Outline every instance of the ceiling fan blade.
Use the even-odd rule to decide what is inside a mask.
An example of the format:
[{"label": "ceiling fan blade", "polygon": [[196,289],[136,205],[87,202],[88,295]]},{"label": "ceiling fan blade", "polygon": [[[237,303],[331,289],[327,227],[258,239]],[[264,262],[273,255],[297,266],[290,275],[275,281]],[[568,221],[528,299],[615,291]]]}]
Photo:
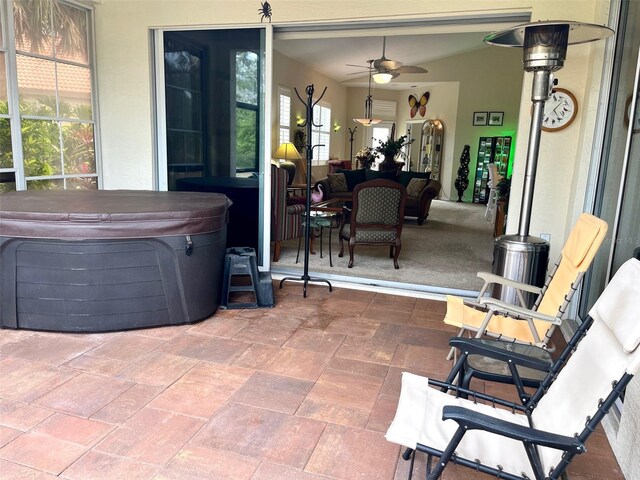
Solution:
[{"label": "ceiling fan blade", "polygon": [[427,72],[429,71],[422,67],[409,65],[402,65],[397,68],[393,69],[393,71],[399,73],[397,74],[406,73],[429,73]]},{"label": "ceiling fan blade", "polygon": [[362,71],[357,71],[346,74],[348,75],[362,75],[371,73],[367,70],[360,70]]},{"label": "ceiling fan blade", "polygon": [[402,63],[396,61],[390,60],[384,57],[375,60],[373,64],[374,69],[380,71],[389,70],[393,70],[401,67]]},{"label": "ceiling fan blade", "polygon": [[344,64],[347,66],[352,67],[362,68],[365,69],[369,69],[369,66],[365,65],[348,64]]}]

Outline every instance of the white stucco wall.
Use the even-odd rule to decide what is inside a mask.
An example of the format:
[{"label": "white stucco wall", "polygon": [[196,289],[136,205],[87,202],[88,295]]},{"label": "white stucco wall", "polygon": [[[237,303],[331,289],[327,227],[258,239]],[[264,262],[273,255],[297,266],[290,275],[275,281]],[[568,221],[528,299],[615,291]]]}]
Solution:
[{"label": "white stucco wall", "polygon": [[[151,72],[149,38],[153,27],[184,26],[259,25],[256,0],[103,0],[95,8],[98,94],[99,95],[104,187],[108,189],[121,188],[153,189],[153,152]],[[544,232],[551,234],[552,257],[556,256],[583,200],[586,178],[581,174],[589,165],[589,145],[595,121],[595,109],[591,108],[597,101],[603,48],[597,44],[570,47],[565,68],[557,74],[563,85],[575,94],[581,107],[577,119],[571,127],[559,133],[544,135],[540,155],[540,166],[534,201],[531,234]],[[606,23],[608,0],[461,0],[454,2],[446,0],[408,0],[393,3],[393,9],[387,0],[279,0],[273,7],[273,24],[353,21],[358,19],[375,20],[431,19],[516,12],[530,12],[532,20],[561,19]],[[517,158],[524,158],[529,121],[530,75],[525,75],[518,127],[520,135],[516,151]],[[524,162],[519,160],[514,171],[513,199],[507,232],[513,231],[517,218]]]}]

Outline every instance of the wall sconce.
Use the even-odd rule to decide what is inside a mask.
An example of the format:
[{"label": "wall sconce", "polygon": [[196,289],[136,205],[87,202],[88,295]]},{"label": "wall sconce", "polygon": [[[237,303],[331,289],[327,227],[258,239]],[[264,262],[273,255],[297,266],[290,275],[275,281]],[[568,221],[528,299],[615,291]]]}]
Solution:
[{"label": "wall sconce", "polygon": [[303,126],[305,122],[305,119],[301,118],[300,114],[299,116],[298,114],[296,117],[296,125],[299,126]]},{"label": "wall sconce", "polygon": [[340,130],[341,126],[342,125],[340,125],[336,122],[334,122],[333,129],[334,132],[338,132]]}]

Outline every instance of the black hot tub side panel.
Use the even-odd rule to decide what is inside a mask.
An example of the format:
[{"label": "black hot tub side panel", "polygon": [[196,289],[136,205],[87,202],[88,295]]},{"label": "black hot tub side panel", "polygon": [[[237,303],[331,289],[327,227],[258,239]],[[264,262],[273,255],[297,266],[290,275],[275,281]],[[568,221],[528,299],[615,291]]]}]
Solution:
[{"label": "black hot tub side panel", "polygon": [[[225,224],[222,229],[208,234],[132,239],[53,240],[49,239],[0,237],[0,323],[1,327],[66,332],[99,332],[199,322],[215,313],[219,300],[224,263],[226,228]],[[192,245],[187,255],[188,241]]]}]

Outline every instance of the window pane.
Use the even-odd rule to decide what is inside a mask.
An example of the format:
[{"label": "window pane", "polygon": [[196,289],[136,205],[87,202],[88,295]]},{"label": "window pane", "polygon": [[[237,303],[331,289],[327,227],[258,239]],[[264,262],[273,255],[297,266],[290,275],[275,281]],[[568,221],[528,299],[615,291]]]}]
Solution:
[{"label": "window pane", "polygon": [[202,105],[201,94],[198,92],[169,87],[166,92],[167,110],[167,122],[168,128],[175,129],[200,130],[202,126]]},{"label": "window pane", "polygon": [[257,112],[245,109],[236,109],[236,156],[237,160],[236,169],[247,170],[255,170],[257,163],[256,155],[257,153],[257,133],[256,129],[257,121]]},{"label": "window pane", "polygon": [[49,179],[47,180],[35,180],[27,181],[27,190],[64,190],[64,179]]},{"label": "window pane", "polygon": [[57,63],[57,75],[59,98],[59,113],[60,117],[75,118],[86,120],[92,119],[91,93],[91,73],[89,68]]},{"label": "window pane", "polygon": [[64,174],[71,174],[77,173],[82,174],[96,173],[93,124],[71,123],[62,123]]},{"label": "window pane", "polygon": [[53,44],[51,34],[51,2],[39,0],[14,0],[14,18],[15,40],[16,49],[20,50],[48,56],[53,56]]},{"label": "window pane", "polygon": [[[11,127],[10,120],[6,118],[0,118],[0,168],[13,168],[13,159],[11,137]],[[0,113],[6,113],[6,102],[0,102]]]},{"label": "window pane", "polygon": [[22,114],[29,115],[49,116],[54,117],[58,114],[56,112],[55,85],[55,63],[51,61],[29,57],[22,55],[16,55],[18,83],[20,102],[20,110]]},{"label": "window pane", "polygon": [[258,101],[258,56],[255,52],[247,51],[236,53],[236,101],[253,105],[257,105]]},{"label": "window pane", "polygon": [[[319,132],[317,131],[312,131],[311,140],[311,145],[314,146],[318,145],[320,143],[319,140]],[[312,149],[313,155],[313,159],[315,160],[319,160],[319,148],[314,148]]]},{"label": "window pane", "polygon": [[[6,71],[7,73],[6,66],[6,56],[5,52],[0,52],[0,102],[7,102],[7,88]],[[0,33],[0,39],[1,37],[1,31]],[[1,113],[7,113],[5,112],[0,112]]]},{"label": "window pane", "polygon": [[97,177],[79,177],[77,178],[71,178],[66,180],[66,190],[97,190]]},{"label": "window pane", "polygon": [[291,100],[289,96],[281,94],[280,96],[279,115],[279,124],[284,127],[289,127],[291,114],[290,111],[291,104]]},{"label": "window pane", "polygon": [[283,143],[286,143],[290,141],[290,130],[287,128],[280,128],[279,133],[279,142],[278,146]]},{"label": "window pane", "polygon": [[0,193],[6,193],[16,191],[16,186],[15,182],[3,182],[1,183],[0,184]]},{"label": "window pane", "polygon": [[22,119],[22,137],[25,173],[26,177],[54,175],[62,173],[60,153],[60,134],[58,122],[51,121]]},{"label": "window pane", "polygon": [[53,11],[55,46],[55,54],[56,58],[68,60],[80,63],[88,64],[87,29],[87,13],[86,11],[56,2]]},{"label": "window pane", "polygon": [[168,41],[165,50],[165,81],[167,86],[177,87],[186,89],[197,90],[201,90],[201,63],[199,57],[177,46],[173,45],[174,41]]},{"label": "window pane", "polygon": [[191,164],[198,164],[203,163],[202,154],[202,138],[200,133],[185,132],[184,137],[184,163]]}]

